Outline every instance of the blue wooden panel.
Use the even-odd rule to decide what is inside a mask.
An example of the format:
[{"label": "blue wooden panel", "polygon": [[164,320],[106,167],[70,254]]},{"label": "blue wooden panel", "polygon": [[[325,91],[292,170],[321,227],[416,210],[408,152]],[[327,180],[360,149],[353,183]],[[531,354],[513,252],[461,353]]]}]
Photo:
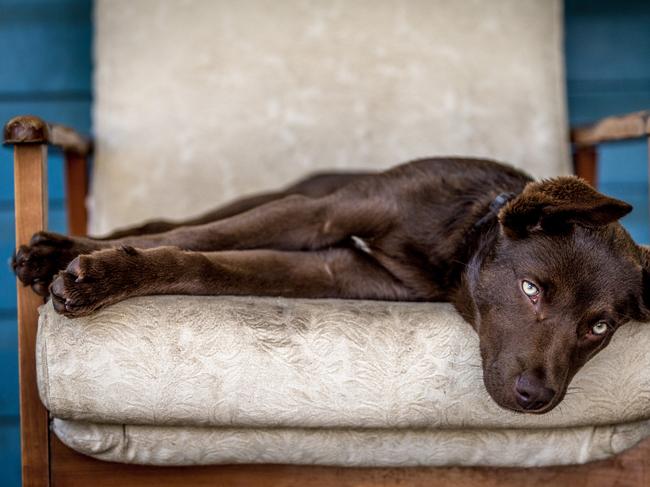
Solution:
[{"label": "blue wooden panel", "polygon": [[17,327],[14,313],[4,313],[0,312],[0,370],[2,370],[3,380],[0,389],[0,428],[2,425],[1,418],[10,417],[17,417],[19,413],[17,398],[18,394],[18,366],[17,343]]},{"label": "blue wooden panel", "polygon": [[[626,113],[650,108],[650,3],[646,0],[565,0],[565,35],[567,74],[567,89],[570,120],[573,124],[587,123],[607,116]],[[645,141],[630,141],[603,145],[599,152],[599,187],[602,191],[630,202],[636,208],[622,222],[639,243],[650,243],[647,178],[648,154]]]},{"label": "blue wooden panel", "polygon": [[90,0],[64,0],[50,1],[0,0],[0,39],[4,46],[2,60],[0,67],[0,99],[16,99],[23,100],[48,99],[55,91],[56,97],[89,98],[91,82],[91,13],[92,5]]},{"label": "blue wooden panel", "polygon": [[578,88],[568,94],[570,120],[572,124],[583,124],[598,120],[604,117],[616,114],[624,114],[650,108],[650,80],[648,80],[649,88],[645,91],[623,91],[600,93],[596,93],[588,91],[582,91]]},{"label": "blue wooden panel", "polygon": [[16,417],[8,417],[4,418],[0,418],[0,453],[0,484],[4,487],[18,487],[21,485],[20,452],[19,419]]},{"label": "blue wooden panel", "polygon": [[650,230],[647,225],[650,218],[648,206],[648,186],[638,183],[608,183],[600,185],[600,190],[609,195],[623,200],[633,205],[634,210],[621,221],[624,226],[637,243],[646,243],[650,242]]},{"label": "blue wooden panel", "polygon": [[599,155],[600,161],[598,178],[610,184],[635,183],[643,186],[648,184],[648,166],[647,162],[648,146],[645,140],[640,139],[635,141],[617,142],[603,144],[600,148]]},{"label": "blue wooden panel", "polygon": [[88,133],[90,126],[90,107],[92,102],[89,100],[58,100],[19,101],[12,101],[8,100],[0,101],[0,119],[3,125],[7,120],[18,115],[36,115],[50,122],[68,125],[84,133]]},{"label": "blue wooden panel", "polygon": [[[90,131],[92,4],[91,0],[0,0],[0,42],[4,47],[0,62],[0,125],[15,115],[34,114],[49,121],[69,125],[87,133]],[[6,261],[13,251],[14,241],[13,216],[13,182],[11,149],[1,148],[0,153],[0,366],[4,372],[0,378],[0,486],[18,487],[20,483],[20,465],[17,384],[15,324],[15,281]],[[62,159],[58,156],[50,156],[48,172],[50,204],[50,228],[59,231],[65,230]]]},{"label": "blue wooden panel", "polygon": [[91,100],[83,99],[78,100],[54,99],[49,100],[25,101],[14,101],[8,100],[0,101],[0,118],[3,124],[11,118],[17,115],[30,114],[39,116],[50,122],[68,125],[87,134],[91,125],[90,114]]},{"label": "blue wooden panel", "polygon": [[650,27],[650,2],[645,0],[565,0],[567,75],[569,80],[619,80],[650,78]]},{"label": "blue wooden panel", "polygon": [[9,265],[10,258],[14,250],[15,233],[13,213],[4,210],[0,215],[0,236],[1,234],[0,244],[0,313],[15,309],[15,280],[14,275]]}]

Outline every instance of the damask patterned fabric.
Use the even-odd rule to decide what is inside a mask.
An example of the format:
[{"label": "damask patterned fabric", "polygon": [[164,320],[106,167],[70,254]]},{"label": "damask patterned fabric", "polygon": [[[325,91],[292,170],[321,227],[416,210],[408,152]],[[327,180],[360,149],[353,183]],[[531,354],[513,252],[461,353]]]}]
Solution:
[{"label": "damask patterned fabric", "polygon": [[212,427],[188,427],[97,424],[55,419],[52,428],[62,441],[73,449],[102,460],[153,465],[199,465],[245,463],[266,463],[389,467],[412,466],[520,466],[529,467],[583,463],[608,457],[634,445],[650,434],[650,421],[611,426],[544,429],[456,429],[424,430],[402,429],[378,430],[372,429],[240,428]]},{"label": "damask patterned fabric", "polygon": [[[576,376],[563,403],[546,415],[523,415],[503,410],[494,403],[483,387],[477,335],[449,304],[236,297],[158,296],[130,299],[85,318],[70,320],[55,313],[49,303],[42,308],[37,345],[37,366],[41,399],[55,417],[85,422],[154,426],[213,427],[199,432],[200,438],[223,438],[244,448],[246,435],[256,428],[267,447],[291,437],[318,444],[321,440],[300,431],[312,428],[361,431],[361,436],[327,433],[334,443],[352,447],[382,429],[395,436],[380,441],[400,443],[408,451],[409,438],[438,438],[439,430],[482,429],[487,439],[496,428],[504,435],[531,432],[548,439],[548,430],[570,428],[552,434],[589,438],[588,431],[600,431],[614,438],[615,429],[593,427],[627,423],[650,419],[650,324],[630,323],[618,330],[610,345]],[[261,447],[254,441],[241,460],[245,461]],[[176,428],[162,428],[161,434],[184,437]],[[429,462],[422,457],[403,455],[403,462]],[[616,450],[603,447],[594,445],[595,456]],[[148,457],[146,452],[131,453],[134,462]],[[365,452],[362,461],[372,462],[371,452]],[[585,452],[571,456],[578,461],[585,458]],[[537,442],[522,444],[536,451]],[[148,443],[149,433],[143,433],[142,444]],[[331,462],[347,461],[334,455]],[[580,439],[578,451],[587,447]]]}]

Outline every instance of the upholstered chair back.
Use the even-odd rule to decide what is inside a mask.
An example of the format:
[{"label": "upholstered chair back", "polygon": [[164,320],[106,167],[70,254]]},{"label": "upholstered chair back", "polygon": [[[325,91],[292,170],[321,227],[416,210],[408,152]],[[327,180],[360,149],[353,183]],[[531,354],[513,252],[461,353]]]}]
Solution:
[{"label": "upholstered chair back", "polygon": [[96,149],[91,199],[91,232],[99,233],[155,217],[179,218],[194,215],[239,195],[282,186],[302,176],[321,169],[384,168],[409,159],[437,155],[469,155],[501,159],[543,177],[569,172],[563,79],[561,0],[412,0],[403,2],[384,0],[285,1],[243,0],[218,1],[97,0],[96,7],[94,134]]}]

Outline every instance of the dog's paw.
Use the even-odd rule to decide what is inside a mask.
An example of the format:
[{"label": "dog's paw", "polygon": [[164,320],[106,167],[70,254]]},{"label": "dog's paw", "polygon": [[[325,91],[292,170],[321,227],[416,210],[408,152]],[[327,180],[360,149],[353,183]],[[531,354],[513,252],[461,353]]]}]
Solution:
[{"label": "dog's paw", "polygon": [[119,249],[111,249],[99,251],[86,255],[80,255],[73,259],[64,270],[59,273],[50,286],[50,293],[54,308],[59,313],[69,317],[78,317],[90,314],[102,307],[119,301],[128,297],[130,292],[137,284],[132,278],[133,267],[140,254],[137,250],[130,247],[123,247]]},{"label": "dog's paw", "polygon": [[12,257],[11,265],[18,279],[25,285],[29,285],[38,295],[47,296],[50,283],[55,275],[81,252],[73,239],[59,234],[47,232],[38,232],[31,239],[28,245],[21,245]]}]

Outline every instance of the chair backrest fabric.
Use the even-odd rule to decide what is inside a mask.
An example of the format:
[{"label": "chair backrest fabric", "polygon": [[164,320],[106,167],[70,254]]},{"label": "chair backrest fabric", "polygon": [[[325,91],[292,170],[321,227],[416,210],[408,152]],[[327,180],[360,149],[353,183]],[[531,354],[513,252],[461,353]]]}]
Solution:
[{"label": "chair backrest fabric", "polygon": [[91,198],[91,232],[98,233],[157,217],[181,218],[194,215],[240,195],[282,186],[308,173],[325,169],[382,169],[410,159],[438,155],[465,155],[495,158],[523,168],[539,178],[569,173],[562,45],[562,0],[354,0],[308,1],[218,0],[99,0],[95,2],[95,100],[93,117],[96,152]]}]

